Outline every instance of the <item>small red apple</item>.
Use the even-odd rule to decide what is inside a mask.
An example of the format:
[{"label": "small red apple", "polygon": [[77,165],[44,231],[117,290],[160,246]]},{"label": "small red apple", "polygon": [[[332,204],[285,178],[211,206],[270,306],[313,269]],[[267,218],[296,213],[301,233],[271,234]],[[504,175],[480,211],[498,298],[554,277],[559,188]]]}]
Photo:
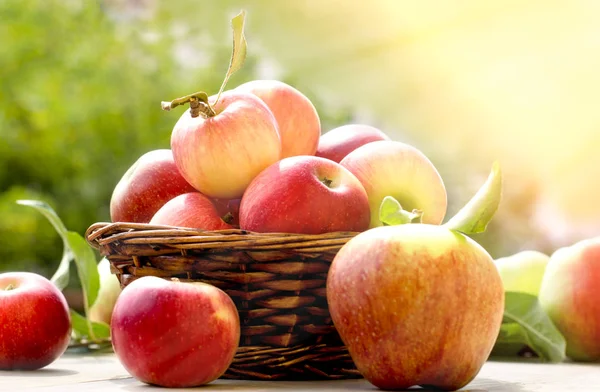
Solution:
[{"label": "small red apple", "polygon": [[235,90],[252,93],[261,99],[269,108],[277,121],[282,145],[282,158],[301,155],[314,155],[317,149],[321,132],[320,118],[313,104],[305,95],[295,88],[283,82],[276,80],[254,80],[238,86]]},{"label": "small red apple", "polygon": [[231,199],[240,198],[248,185],[256,175],[273,163],[279,160],[281,155],[281,143],[276,121],[268,107],[258,98],[251,94],[231,90],[223,93],[215,106],[215,97],[211,97],[206,107],[211,109],[196,117],[192,117],[190,109],[186,110],[175,125],[171,135],[171,145],[175,161],[184,178],[200,192],[210,198]]},{"label": "small red apple", "polygon": [[539,294],[540,303],[566,340],[566,353],[569,358],[578,361],[600,361],[600,236],[579,241],[571,246],[560,248],[551,255],[544,274]]},{"label": "small red apple", "polygon": [[242,198],[240,209],[240,229],[258,232],[276,232],[316,234],[339,231],[363,231],[368,227],[370,216],[367,194],[358,180],[347,170],[338,164],[325,158],[310,156],[297,156],[283,159],[260,173],[251,183]]},{"label": "small red apple", "polygon": [[390,139],[384,132],[372,126],[360,124],[348,124],[333,129],[323,134],[320,138],[316,156],[323,157],[339,163],[345,156],[359,147],[370,142]]},{"label": "small red apple", "polygon": [[68,304],[63,294],[54,284],[44,277],[35,273],[23,272],[10,272],[0,274],[0,370],[7,370],[15,369],[30,370],[40,369],[52,363],[65,352],[70,341],[71,323]]},{"label": "small red apple", "polygon": [[177,226],[183,227],[194,228],[202,230],[219,230],[230,229],[233,227],[225,222],[219,214],[214,204],[205,196],[198,192],[192,192],[177,196],[169,201],[159,209],[150,221],[150,224]]},{"label": "small red apple", "polygon": [[173,388],[200,386],[216,380],[227,370],[233,359],[239,345],[240,333],[239,315],[233,301],[226,293],[214,286],[207,284],[172,281],[150,276],[136,279],[124,288],[116,303],[111,320],[111,334],[114,351],[122,364],[131,375],[144,383]]},{"label": "small red apple", "polygon": [[148,223],[157,210],[169,200],[181,194],[196,191],[182,176],[175,165],[171,149],[159,149],[145,153],[127,170],[114,189],[110,202],[110,213],[112,222],[125,222]]}]

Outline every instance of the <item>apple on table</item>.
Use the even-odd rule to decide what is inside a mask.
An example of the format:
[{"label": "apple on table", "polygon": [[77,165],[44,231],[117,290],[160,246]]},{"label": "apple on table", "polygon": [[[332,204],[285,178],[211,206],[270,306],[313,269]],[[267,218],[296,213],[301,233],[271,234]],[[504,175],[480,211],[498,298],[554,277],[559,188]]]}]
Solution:
[{"label": "apple on table", "polygon": [[49,280],[38,274],[27,272],[8,272],[0,274],[0,370],[34,370],[42,368],[52,363],[65,352],[70,341],[71,323],[68,304],[62,292]]}]

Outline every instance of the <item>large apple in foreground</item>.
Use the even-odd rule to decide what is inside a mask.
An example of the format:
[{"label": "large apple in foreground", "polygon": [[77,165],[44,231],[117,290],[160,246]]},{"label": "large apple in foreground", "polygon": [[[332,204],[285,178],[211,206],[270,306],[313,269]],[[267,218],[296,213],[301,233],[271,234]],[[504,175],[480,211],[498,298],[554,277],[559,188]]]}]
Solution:
[{"label": "large apple in foreground", "polygon": [[45,367],[56,360],[66,350],[70,340],[71,325],[68,305],[64,296],[56,286],[42,275],[26,272],[11,272],[0,274],[0,370],[18,369],[33,370]]},{"label": "large apple in foreground", "polygon": [[254,80],[238,86],[235,90],[251,93],[257,96],[269,107],[277,122],[281,138],[282,148],[281,158],[300,155],[314,155],[317,149],[321,132],[320,120],[317,112],[311,101],[297,89],[283,82],[276,80]]},{"label": "large apple in foreground", "polygon": [[372,126],[360,124],[348,124],[333,129],[327,132],[320,137],[318,148],[315,155],[321,157],[329,159],[339,163],[346,155],[363,145],[371,142],[391,139],[382,131]]},{"label": "large apple in foreground", "polygon": [[430,224],[440,224],[445,217],[447,206],[447,195],[443,181],[437,170],[432,163],[423,153],[413,146],[395,141],[376,141],[361,146],[346,156],[340,163],[357,177],[364,187],[368,195],[371,212],[370,228],[382,226],[379,216],[379,208],[385,196],[392,196],[399,202],[404,210],[410,211],[416,209],[422,211],[422,222]]},{"label": "large apple in foreground", "polygon": [[549,258],[546,254],[533,250],[525,250],[515,254],[497,259],[494,261],[500,273],[505,291],[518,292],[522,292],[538,296],[541,284]]},{"label": "large apple in foreground", "polygon": [[223,92],[215,106],[215,96],[210,99],[214,113],[210,112],[192,118],[190,109],[186,110],[175,125],[171,135],[171,146],[176,164],[185,179],[203,194],[211,198],[231,199],[240,198],[245,189],[255,176],[268,166],[280,159],[281,153],[281,142],[276,121],[268,107],[257,97],[249,93],[230,91]]},{"label": "large apple in foreground", "polygon": [[559,249],[552,254],[543,278],[539,295],[539,299],[542,306],[566,340],[566,355],[572,359],[579,361],[600,361],[600,236],[581,241],[571,246]]},{"label": "large apple in foreground", "polygon": [[497,338],[504,310],[504,293],[501,279],[490,255],[470,238],[441,226],[421,224],[406,224],[375,228],[359,234],[342,247],[331,264],[327,279],[327,298],[332,320],[359,371],[370,382],[381,389],[406,389],[414,385],[431,386],[447,390],[456,390],[468,384],[476,375],[488,357]]},{"label": "large apple in foreground", "polygon": [[138,158],[122,177],[113,191],[110,202],[110,214],[112,222],[125,222],[148,223],[157,210],[170,199],[184,193],[196,191],[182,176],[176,166],[171,150],[167,149],[160,149],[147,152]]},{"label": "large apple in foreground", "polygon": [[210,199],[198,192],[191,192],[176,197],[166,203],[150,220],[150,224],[165,225],[193,228],[204,230],[219,230],[232,229],[233,227],[224,221],[219,215],[216,207]]},{"label": "large apple in foreground", "polygon": [[347,170],[335,162],[322,158],[311,156],[297,156],[283,159],[260,173],[252,182],[244,194],[240,207],[240,229],[258,232],[276,232],[314,234],[339,231],[363,231],[369,226],[370,215],[367,194],[358,180]]},{"label": "large apple in foreground", "polygon": [[113,348],[118,358],[127,371],[135,378],[146,383],[171,388],[200,386],[218,378],[227,370],[233,359],[239,345],[240,333],[239,315],[233,301],[226,293],[214,286],[198,282],[194,283],[171,281],[160,278],[148,276],[137,279],[124,288],[116,303],[111,322],[111,333]]}]

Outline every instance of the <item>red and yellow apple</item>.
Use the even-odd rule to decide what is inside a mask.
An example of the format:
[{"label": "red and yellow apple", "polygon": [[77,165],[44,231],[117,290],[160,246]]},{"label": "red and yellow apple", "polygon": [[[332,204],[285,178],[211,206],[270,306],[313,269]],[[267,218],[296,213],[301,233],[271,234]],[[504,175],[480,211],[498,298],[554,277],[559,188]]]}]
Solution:
[{"label": "red and yellow apple", "polygon": [[318,148],[315,155],[321,157],[329,159],[339,163],[344,157],[362,145],[375,141],[391,140],[383,131],[371,126],[362,124],[348,124],[333,129],[327,132],[320,137]]},{"label": "red and yellow apple", "polygon": [[276,80],[254,80],[238,86],[235,90],[251,93],[257,96],[269,107],[277,122],[282,144],[282,158],[301,155],[314,155],[317,149],[321,132],[320,118],[313,104],[305,95],[295,88],[283,82]]},{"label": "red and yellow apple", "polygon": [[11,370],[15,369],[28,370],[40,369],[52,363],[65,352],[70,341],[71,323],[67,301],[61,291],[49,280],[38,274],[26,272],[9,272],[0,274],[0,370]]},{"label": "red and yellow apple", "polygon": [[219,215],[217,209],[211,200],[199,192],[191,192],[180,195],[172,199],[159,209],[149,222],[150,224],[175,226],[193,228],[204,230],[222,230],[234,228],[226,222]]},{"label": "red and yellow apple", "polygon": [[105,257],[100,260],[97,266],[100,282],[100,287],[95,301],[89,310],[88,318],[92,321],[110,324],[113,309],[121,290],[120,282],[116,275],[111,272],[109,260]]},{"label": "red and yellow apple", "polygon": [[571,246],[560,248],[551,255],[542,282],[538,298],[543,308],[566,340],[566,355],[575,361],[600,361],[600,237],[583,240]]},{"label": "red and yellow apple", "polygon": [[501,279],[490,255],[482,247],[465,235],[442,226],[413,223],[396,226],[378,227],[359,234],[342,247],[332,262],[327,279],[327,300],[333,322],[359,371],[369,382],[382,389],[407,389],[414,385],[431,386],[447,390],[456,390],[468,384],[477,374],[488,357],[497,338],[504,310],[504,293]]},{"label": "red and yellow apple", "polygon": [[370,215],[367,194],[359,181],[347,170],[335,162],[322,158],[311,156],[297,156],[283,159],[260,173],[251,183],[243,196],[240,207],[240,229],[258,232],[277,232],[315,234],[339,231],[363,231],[369,226]]},{"label": "red and yellow apple", "polygon": [[376,141],[364,145],[351,152],[339,163],[354,174],[363,185],[368,195],[371,212],[370,228],[382,226],[379,216],[379,210],[383,199],[387,196],[394,197],[401,205],[404,210],[410,211],[415,209],[422,211],[422,222],[430,224],[440,224],[445,217],[447,206],[447,193],[442,179],[432,162],[418,149],[410,145],[395,141]]},{"label": "red and yellow apple", "polygon": [[135,163],[124,174],[113,191],[110,202],[110,213],[112,222],[125,222],[148,223],[152,217],[161,206],[174,197],[184,193],[196,191],[182,176],[176,166],[171,149],[160,149],[147,152],[139,157]]},{"label": "red and yellow apple", "polygon": [[239,345],[240,333],[239,315],[233,301],[226,293],[214,286],[198,282],[193,283],[174,281],[149,276],[137,279],[124,288],[118,299],[112,316],[111,329],[112,344],[117,357],[128,372],[137,379],[145,383],[172,388],[200,386],[209,383],[218,378],[227,370],[233,359]]},{"label": "red and yellow apple", "polygon": [[209,101],[215,114],[202,114],[196,117],[192,117],[190,109],[186,110],[174,126],[171,136],[171,146],[176,164],[183,177],[200,192],[210,198],[232,199],[240,198],[248,185],[257,174],[281,158],[281,142],[276,121],[268,107],[257,97],[248,93],[226,91],[220,97],[219,101],[214,105],[216,97],[211,97]]}]

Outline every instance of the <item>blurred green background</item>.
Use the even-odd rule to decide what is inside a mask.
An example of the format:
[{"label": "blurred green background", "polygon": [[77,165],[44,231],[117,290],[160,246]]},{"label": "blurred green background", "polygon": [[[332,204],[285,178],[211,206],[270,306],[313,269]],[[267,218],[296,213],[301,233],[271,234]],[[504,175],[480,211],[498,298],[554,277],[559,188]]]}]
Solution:
[{"label": "blurred green background", "polygon": [[345,123],[360,122],[377,126],[396,140],[411,143],[423,151],[438,168],[448,188],[450,217],[483,183],[494,160],[499,160],[505,172],[504,196],[500,210],[487,232],[475,238],[497,258],[525,249],[536,249],[547,253],[582,238],[600,234],[599,184],[600,160],[594,150],[600,145],[600,115],[594,99],[600,85],[600,28],[593,18],[600,9],[599,3],[572,1],[513,1],[419,2],[380,0],[370,2],[302,0],[293,1],[214,1],[90,0],[30,1],[2,0],[0,10],[0,271],[27,270],[50,276],[60,261],[62,242],[51,226],[38,212],[14,203],[19,199],[40,199],[52,205],[69,229],[83,234],[93,222],[109,220],[108,207],[112,190],[126,169],[145,151],[169,147],[170,132],[180,113],[160,111],[160,102],[199,90],[216,93],[227,69],[231,48],[230,18],[244,8],[247,12],[248,56],[245,67],[230,80],[228,88],[256,78],[276,78],[295,86],[312,100],[321,115],[323,133]]}]

